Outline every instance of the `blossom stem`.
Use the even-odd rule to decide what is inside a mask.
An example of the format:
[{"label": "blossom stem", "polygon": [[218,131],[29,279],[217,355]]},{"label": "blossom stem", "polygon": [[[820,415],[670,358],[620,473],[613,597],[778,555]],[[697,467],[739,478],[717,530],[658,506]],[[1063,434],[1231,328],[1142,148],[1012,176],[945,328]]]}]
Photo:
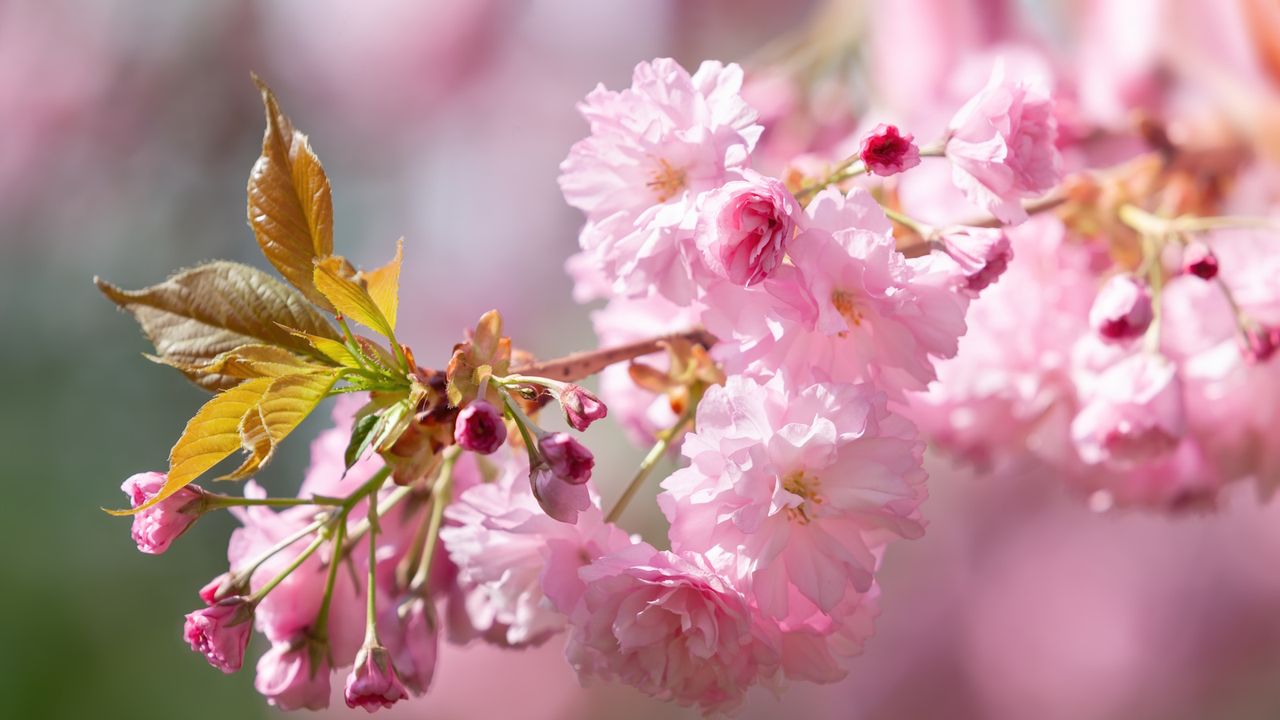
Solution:
[{"label": "blossom stem", "polygon": [[256,571],[265,562],[298,541],[320,529],[323,525],[331,520],[330,516],[326,516],[307,525],[280,541],[257,557],[245,568],[236,572],[238,581],[247,581]]},{"label": "blossom stem", "polygon": [[250,602],[255,603],[259,602],[286,578],[296,570],[323,545],[326,538],[319,536],[309,545],[283,570],[257,591],[251,595]]},{"label": "blossom stem", "polygon": [[250,498],[236,497],[217,494],[209,494],[209,509],[219,509],[231,507],[248,506],[290,507],[310,505],[331,506],[341,506],[344,501],[340,498],[333,498],[321,496],[313,496],[309,498]]},{"label": "blossom stem", "polygon": [[[376,536],[379,530],[378,515],[378,503],[371,500],[368,504],[367,516],[369,540],[369,555],[367,585],[367,608],[365,645],[370,646],[379,644],[376,623],[376,573],[377,553]],[[339,559],[335,551],[334,564],[336,565]],[[335,549],[340,549],[342,544],[335,544]]]},{"label": "blossom stem", "polygon": [[904,226],[923,239],[927,240],[933,237],[937,232],[935,228],[912,218],[898,211],[886,206],[881,206],[887,217],[899,224]]},{"label": "blossom stem", "polygon": [[[1024,210],[1029,216],[1053,210],[1065,203],[1068,199],[1064,193],[1056,191],[1039,199],[1023,203]],[[992,216],[978,217],[959,224],[963,226],[989,228],[997,228],[1004,227],[1005,223]]]},{"label": "blossom stem", "polygon": [[[413,486],[399,486],[385,496],[378,506],[378,515],[384,515],[416,490]],[[353,528],[348,531],[346,543],[341,552],[340,557],[344,557],[350,553],[356,543],[360,541],[370,528],[368,518],[362,520]]]},{"label": "blossom stem", "polygon": [[672,442],[686,425],[693,420],[698,403],[691,398],[688,406],[671,428],[661,434],[653,446],[643,459],[636,473],[606,517],[606,522],[611,523],[616,522],[657,463],[665,454]]},{"label": "blossom stem", "polygon": [[454,466],[462,450],[456,444],[443,451],[442,464],[432,491],[432,502],[430,519],[425,542],[417,572],[410,584],[410,591],[425,596],[427,590],[444,510],[451,499]]},{"label": "blossom stem", "polygon": [[346,531],[346,519],[354,505],[362,498],[381,486],[390,473],[390,466],[383,466],[367,482],[349,496],[337,515],[333,541],[334,551],[330,559],[322,601],[313,628],[313,632],[317,639],[327,642],[327,621],[331,606],[339,566],[343,558],[341,551]]},{"label": "blossom stem", "polygon": [[867,168],[858,155],[853,155],[838,165],[824,178],[798,190],[795,194],[797,200],[801,205],[805,205],[819,192],[829,186],[840,183],[866,173]]},{"label": "blossom stem", "polygon": [[512,368],[510,373],[525,376],[534,376],[572,382],[594,375],[610,365],[631,360],[660,351],[665,344],[673,340],[683,340],[709,348],[717,342],[717,338],[701,328],[680,333],[670,334],[624,345],[572,354],[548,361],[531,363]]}]

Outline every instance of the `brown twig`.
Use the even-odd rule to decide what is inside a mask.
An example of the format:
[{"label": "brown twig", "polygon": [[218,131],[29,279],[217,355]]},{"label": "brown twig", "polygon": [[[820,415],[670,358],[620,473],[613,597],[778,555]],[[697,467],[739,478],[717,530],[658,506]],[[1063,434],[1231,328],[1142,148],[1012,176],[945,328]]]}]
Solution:
[{"label": "brown twig", "polygon": [[709,348],[717,342],[717,338],[702,328],[681,333],[671,334],[624,345],[576,353],[552,360],[526,364],[511,368],[512,373],[550,378],[566,382],[577,381],[595,374],[611,365],[632,360],[661,350],[664,342],[676,339],[682,339]]}]

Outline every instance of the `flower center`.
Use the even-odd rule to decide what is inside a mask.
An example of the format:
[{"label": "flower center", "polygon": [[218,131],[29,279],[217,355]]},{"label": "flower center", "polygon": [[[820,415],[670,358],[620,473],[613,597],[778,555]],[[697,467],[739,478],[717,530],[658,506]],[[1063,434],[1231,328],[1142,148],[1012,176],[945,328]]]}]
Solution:
[{"label": "flower center", "polygon": [[[847,322],[852,327],[861,326],[864,316],[857,307],[853,295],[843,290],[833,290],[831,297],[831,301],[833,306],[836,310]],[[843,332],[839,335],[843,337],[847,336],[847,332]]]},{"label": "flower center", "polygon": [[666,158],[658,160],[659,168],[652,174],[650,182],[645,184],[655,192],[659,203],[665,202],[683,190],[686,185],[686,173],[684,169],[674,168]]},{"label": "flower center", "polygon": [[782,479],[783,489],[802,498],[803,502],[800,505],[786,509],[786,513],[790,520],[806,524],[810,523],[814,518],[816,506],[823,504],[824,500],[819,494],[820,482],[817,477],[808,476],[802,471],[797,470],[785,475]]}]

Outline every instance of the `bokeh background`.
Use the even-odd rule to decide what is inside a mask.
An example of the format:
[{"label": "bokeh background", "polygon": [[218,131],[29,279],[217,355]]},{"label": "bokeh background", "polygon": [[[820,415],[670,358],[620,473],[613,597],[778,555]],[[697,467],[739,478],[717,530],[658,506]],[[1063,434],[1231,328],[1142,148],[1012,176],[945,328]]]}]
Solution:
[{"label": "bokeh background", "polygon": [[[463,328],[491,306],[502,309],[516,343],[544,356],[591,346],[589,309],[574,304],[561,264],[574,248],[579,218],[559,197],[556,166],[585,128],[572,106],[599,81],[618,88],[639,60],[671,55],[692,68],[704,57],[743,62],[751,70],[784,57],[837,68],[826,87],[805,100],[813,117],[852,117],[869,91],[898,108],[933,97],[967,57],[1009,44],[1034,47],[1085,76],[1123,86],[1137,67],[1161,89],[1192,86],[1221,69],[1255,98],[1275,98],[1275,49],[1257,38],[1280,34],[1269,0],[778,2],[759,0],[604,2],[597,0],[332,0],[114,2],[110,0],[0,0],[0,378],[0,445],[5,496],[0,505],[0,718],[260,718],[276,716],[252,690],[252,671],[222,677],[183,644],[179,629],[201,583],[224,569],[229,518],[204,519],[162,558],[136,553],[125,522],[98,511],[122,503],[119,483],[132,472],[162,467],[170,444],[203,396],[175,374],[141,359],[146,342],[91,286],[95,274],[130,288],[158,282],[175,269],[215,257],[264,266],[245,222],[244,182],[260,147],[262,117],[250,70],[271,82],[287,112],[309,133],[335,185],[336,245],[366,265],[389,257],[395,237],[407,237],[401,324],[421,363],[440,365]],[[1280,511],[1240,494],[1213,517],[1095,516],[1046,476],[975,477],[935,460],[926,538],[890,549],[878,632],[843,684],[751,695],[747,718],[1280,718]],[[544,719],[683,717],[624,688],[579,689],[554,640],[539,650],[506,653],[482,647],[445,650],[431,696],[388,712],[392,717]],[[612,496],[640,454],[614,430],[594,431],[603,494]],[[290,490],[302,475],[307,443],[294,440],[261,480]],[[838,122],[772,130],[777,151],[798,150],[820,132],[848,132]],[[659,532],[655,518],[631,513],[633,528]]]}]

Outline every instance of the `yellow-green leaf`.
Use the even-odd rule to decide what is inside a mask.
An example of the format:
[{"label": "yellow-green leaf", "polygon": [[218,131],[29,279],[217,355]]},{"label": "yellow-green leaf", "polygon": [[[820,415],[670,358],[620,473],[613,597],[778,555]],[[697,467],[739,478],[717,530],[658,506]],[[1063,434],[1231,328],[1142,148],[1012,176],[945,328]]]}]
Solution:
[{"label": "yellow-green leaf", "polygon": [[149,356],[154,361],[175,367],[185,372],[197,375],[217,374],[244,379],[259,377],[277,377],[308,372],[323,372],[332,368],[329,364],[321,365],[276,346],[255,344],[242,346],[219,355],[207,364],[199,365],[182,364],[175,361]]},{"label": "yellow-green leaf", "polygon": [[361,368],[360,362],[344,343],[334,339],[302,333],[297,333],[297,335],[307,340],[316,351],[338,365],[349,368]]},{"label": "yellow-green leaf", "polygon": [[403,237],[397,241],[395,258],[383,267],[360,274],[370,296],[383,315],[391,329],[395,329],[397,320],[399,279],[403,255]]},{"label": "yellow-green leaf", "polygon": [[393,335],[393,327],[364,285],[357,281],[354,271],[346,260],[339,256],[332,256],[317,261],[314,270],[314,282],[316,287],[332,304],[338,313],[355,320],[389,338]]},{"label": "yellow-green leaf", "polygon": [[247,413],[256,411],[263,395],[275,380],[271,378],[250,379],[216,395],[205,404],[187,424],[181,436],[170,452],[170,465],[166,482],[159,492],[144,504],[130,510],[108,511],[116,515],[130,515],[159,503],[190,483],[242,447],[240,431],[241,422]]},{"label": "yellow-green leaf", "polygon": [[244,462],[233,472],[218,479],[229,480],[240,480],[250,476],[269,460],[273,453],[275,447],[264,425],[260,411],[256,408],[244,414],[239,427],[242,448],[248,455]]},{"label": "yellow-green leaf", "polygon": [[250,456],[237,470],[221,479],[234,480],[243,478],[255,472],[270,460],[276,448],[315,408],[329,393],[339,376],[338,372],[285,375],[273,379],[254,410],[246,415],[240,427],[241,443]]},{"label": "yellow-green leaf", "polygon": [[333,216],[331,190],[329,181],[305,134],[295,129],[266,84],[254,75],[264,103],[266,122],[261,155],[252,168],[248,184],[248,221],[265,256],[280,273],[311,300],[326,309],[330,309],[327,299],[314,287],[312,270],[315,260],[331,255],[333,250]]},{"label": "yellow-green leaf", "polygon": [[[207,365],[221,354],[246,345],[273,345],[300,355],[321,356],[306,339],[299,337],[291,330],[336,340],[341,336],[318,310],[298,292],[262,271],[234,262],[216,261],[179,272],[160,284],[134,291],[125,290],[95,277],[95,284],[109,299],[134,316],[155,348],[157,356],[179,368]],[[186,372],[189,379],[207,390],[216,391],[226,389],[241,382],[241,378],[219,373]]]}]

